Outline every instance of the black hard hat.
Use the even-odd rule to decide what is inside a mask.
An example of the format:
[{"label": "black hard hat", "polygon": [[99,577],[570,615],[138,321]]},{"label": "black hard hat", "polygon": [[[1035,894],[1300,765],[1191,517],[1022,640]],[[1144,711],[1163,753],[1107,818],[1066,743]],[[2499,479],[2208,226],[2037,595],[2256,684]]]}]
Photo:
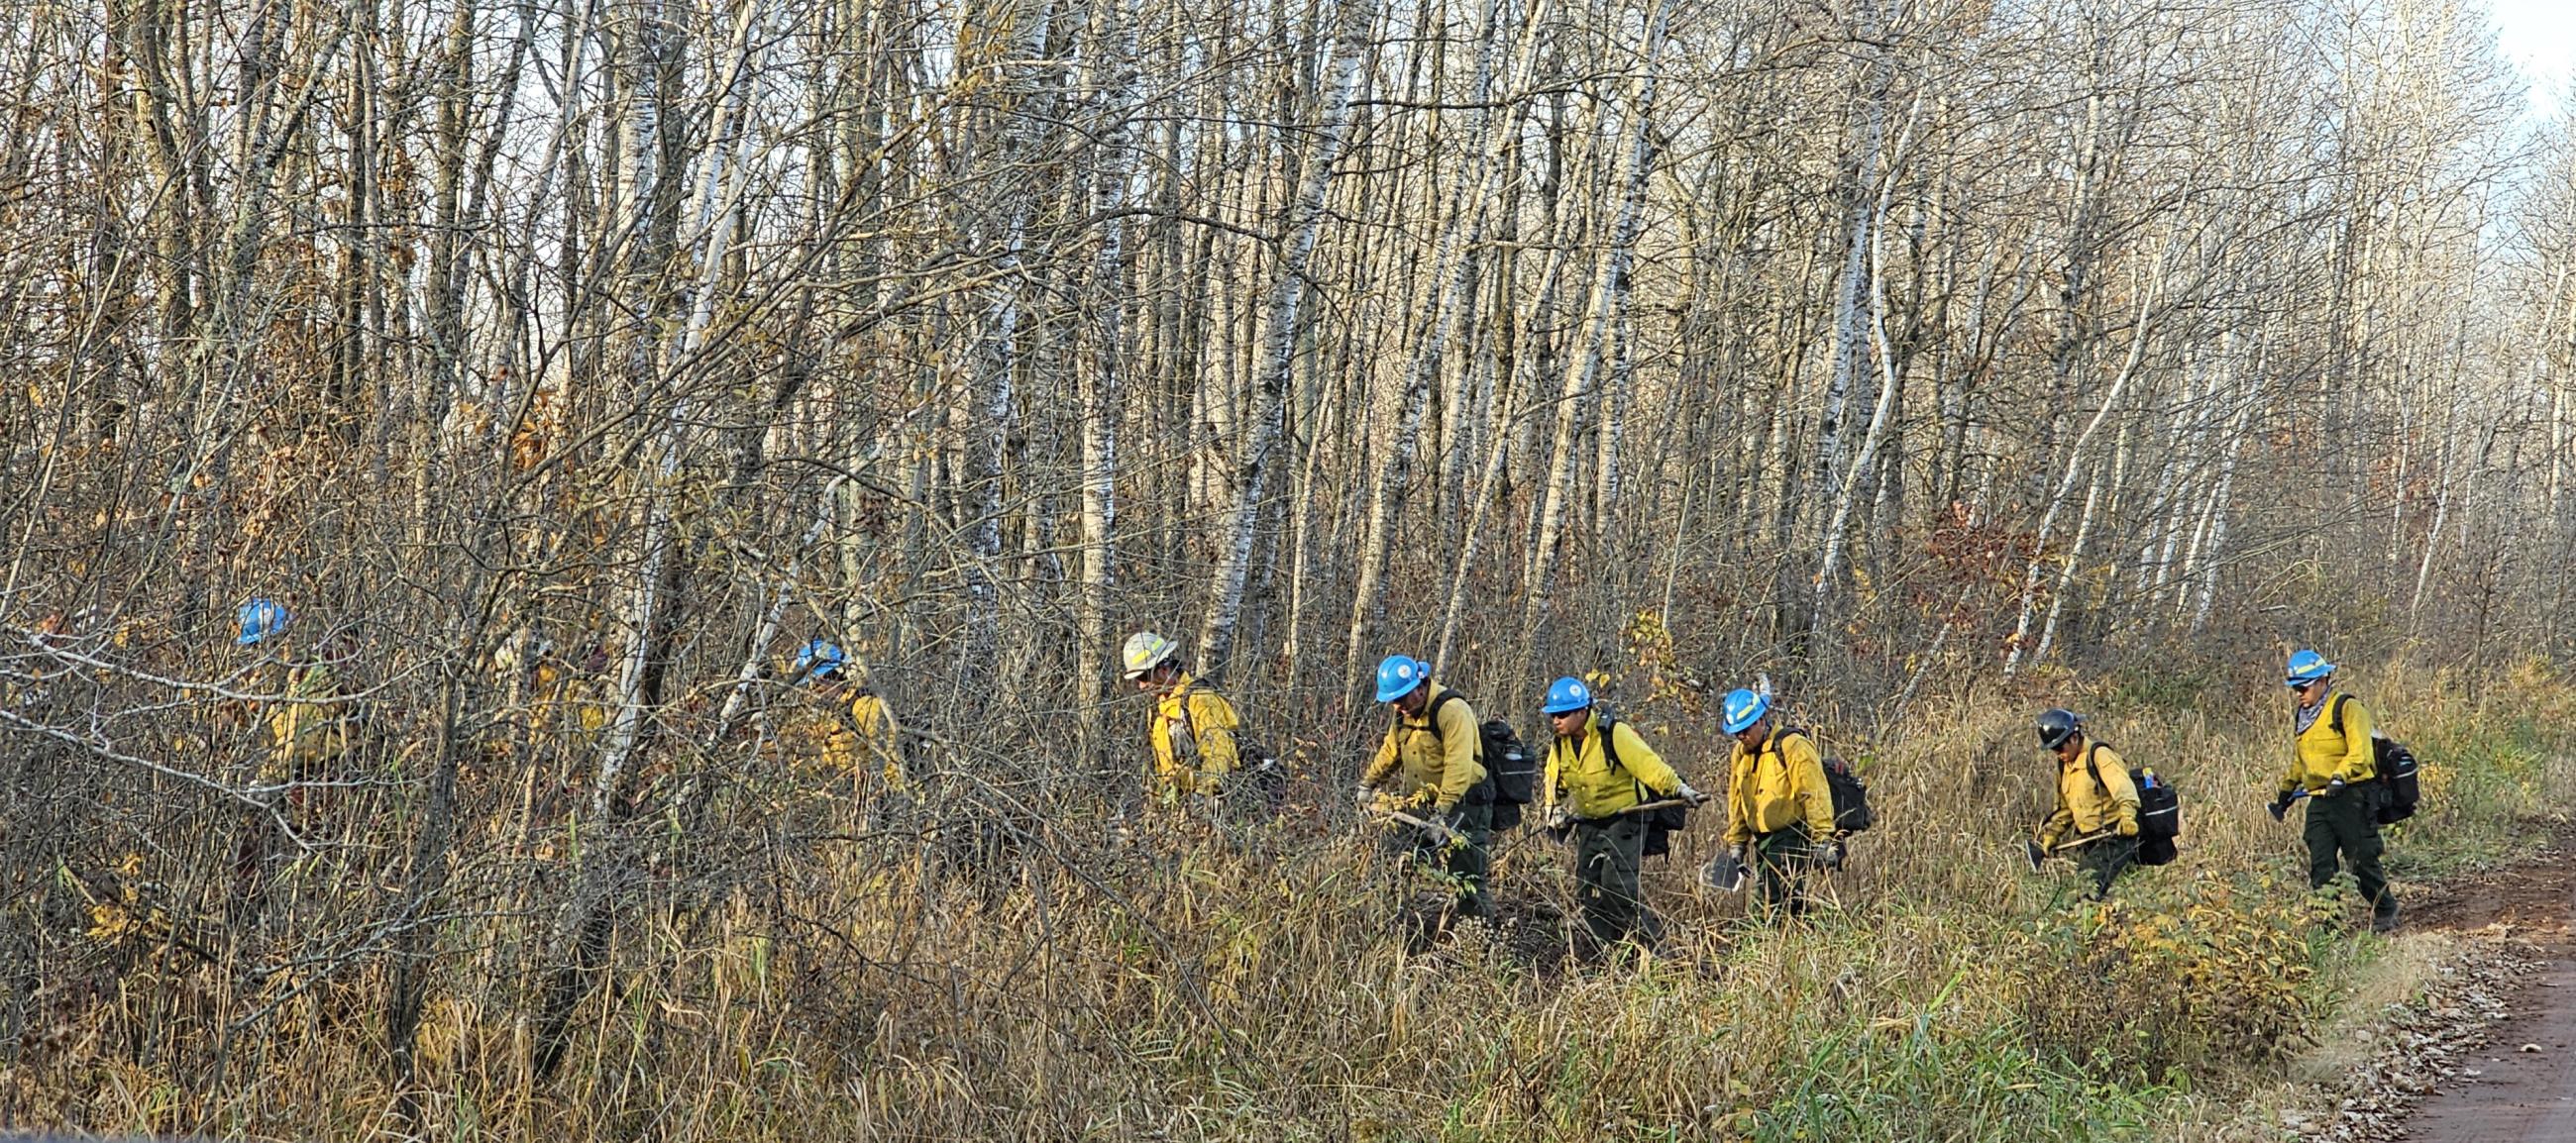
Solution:
[{"label": "black hard hat", "polygon": [[2039,740],[2044,749],[2057,750],[2078,731],[2081,725],[2081,718],[2069,710],[2061,708],[2052,708],[2041,713],[2035,721]]}]

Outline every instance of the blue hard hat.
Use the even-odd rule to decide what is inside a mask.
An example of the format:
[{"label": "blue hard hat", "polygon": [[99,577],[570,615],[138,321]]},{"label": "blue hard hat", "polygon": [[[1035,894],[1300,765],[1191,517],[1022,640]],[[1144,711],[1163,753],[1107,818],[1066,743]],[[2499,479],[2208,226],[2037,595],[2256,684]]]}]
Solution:
[{"label": "blue hard hat", "polygon": [[2294,687],[2327,677],[2333,673],[2335,666],[2314,650],[2302,649],[2292,654],[2288,659],[2286,671],[2286,683]]},{"label": "blue hard hat", "polygon": [[1589,689],[1581,680],[1571,677],[1561,677],[1550,684],[1546,691],[1542,709],[1545,714],[1556,715],[1585,709],[1592,704],[1593,697]]},{"label": "blue hard hat", "polygon": [[274,600],[262,597],[250,599],[241,605],[237,613],[239,629],[235,643],[242,646],[253,645],[283,632],[291,619],[288,609]]},{"label": "blue hard hat", "polygon": [[1722,727],[1725,733],[1732,735],[1742,732],[1759,722],[1770,710],[1769,700],[1751,689],[1740,688],[1731,692],[1722,703]]},{"label": "blue hard hat", "polygon": [[841,671],[847,666],[847,656],[836,644],[817,638],[808,641],[797,653],[792,669],[797,681],[803,682]]},{"label": "blue hard hat", "polygon": [[1429,668],[1426,664],[1401,654],[1389,656],[1379,664],[1376,674],[1376,702],[1391,702],[1411,692],[1428,680]]}]

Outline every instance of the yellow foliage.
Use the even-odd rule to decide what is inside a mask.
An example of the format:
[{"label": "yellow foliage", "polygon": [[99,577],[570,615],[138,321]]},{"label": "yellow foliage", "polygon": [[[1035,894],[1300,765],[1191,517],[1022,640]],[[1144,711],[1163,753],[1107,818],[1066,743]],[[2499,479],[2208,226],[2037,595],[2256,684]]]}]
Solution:
[{"label": "yellow foliage", "polygon": [[2043,942],[2077,941],[2081,979],[2025,981],[2032,1023],[2077,1050],[2098,1051],[2129,1062],[2151,1077],[2168,1067],[2222,1060],[2274,1059],[2296,1048],[2312,1014],[2315,968],[2306,942],[2326,907],[2300,889],[2263,878],[2243,883],[2210,877],[2195,883],[2186,901],[2139,904],[2116,898],[2039,925]]}]

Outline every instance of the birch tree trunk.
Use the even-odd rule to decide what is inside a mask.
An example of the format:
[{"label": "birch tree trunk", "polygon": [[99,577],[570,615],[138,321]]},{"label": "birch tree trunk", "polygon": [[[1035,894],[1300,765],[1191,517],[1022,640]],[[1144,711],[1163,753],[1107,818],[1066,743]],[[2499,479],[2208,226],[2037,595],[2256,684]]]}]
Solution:
[{"label": "birch tree trunk", "polygon": [[2035,534],[2040,538],[2025,571],[2019,596],[2018,615],[2002,671],[2008,678],[2016,673],[2025,657],[2049,549],[2047,541],[2080,473],[2083,448],[2104,423],[2135,376],[2153,327],[2151,319],[2165,283],[2161,265],[2151,271],[2151,279],[2143,288],[2134,318],[2131,346],[2100,407],[2066,450],[2066,467],[2049,498]]},{"label": "birch tree trunk", "polygon": [[[1809,655],[1821,654],[1834,614],[1851,515],[1859,491],[1871,471],[1889,431],[1902,382],[1896,372],[1895,351],[1887,335],[1884,241],[1884,224],[1922,106],[1922,94],[1918,91],[1886,164],[1886,170],[1865,214],[1855,219],[1855,233],[1864,236],[1869,257],[1863,277],[1867,296],[1868,345],[1874,349],[1881,383],[1859,453],[1839,480],[1817,485],[1834,491],[1834,503],[1822,535],[1822,548],[1810,603]],[[1874,111],[1868,162],[1875,166],[1884,111]],[[1819,445],[1825,476],[1832,477],[1834,445]],[[1829,436],[1838,414],[1828,407]],[[1837,377],[1832,389],[1840,392],[1848,379]],[[1838,374],[1847,365],[1838,360]]]},{"label": "birch tree trunk", "polygon": [[1474,185],[1461,181],[1447,203],[1445,219],[1432,264],[1437,293],[1417,324],[1414,350],[1399,401],[1400,422],[1387,444],[1382,470],[1370,493],[1346,643],[1341,693],[1356,693],[1364,663],[1371,661],[1371,624],[1380,607],[1392,522],[1402,513],[1432,385],[1462,324],[1475,307],[1476,257],[1486,230],[1487,206],[1499,196],[1503,170],[1495,158],[1495,89],[1518,73],[1535,43],[1536,13],[1549,5],[1539,0],[1511,61],[1499,61],[1502,0],[1485,0],[1479,39],[1484,44],[1471,85],[1472,126],[1466,133],[1481,156]]},{"label": "birch tree trunk", "polygon": [[1630,271],[1654,154],[1654,109],[1658,67],[1666,40],[1666,0],[1648,0],[1640,65],[1630,93],[1631,137],[1616,183],[1624,189],[1619,214],[1594,276],[1583,326],[1588,345],[1564,375],[1557,415],[1553,465],[1544,486],[1513,661],[1519,668],[1516,675],[1527,676],[1538,652],[1537,637],[1552,600],[1552,585],[1576,456],[1573,447],[1585,397],[1592,393],[1602,372],[1607,338],[1623,312],[1633,285]]},{"label": "birch tree trunk", "polygon": [[1129,351],[1122,298],[1128,258],[1128,212],[1133,174],[1138,77],[1138,0],[1103,0],[1097,6],[1095,80],[1100,96],[1099,168],[1093,176],[1092,206],[1102,228],[1089,272],[1092,350],[1079,383],[1081,580],[1078,591],[1077,696],[1085,710],[1105,700],[1104,684],[1113,662],[1109,650],[1114,641],[1108,606],[1117,582],[1115,560],[1119,416],[1125,382],[1124,361]]},{"label": "birch tree trunk", "polygon": [[1307,275],[1326,215],[1326,199],[1347,142],[1352,106],[1363,75],[1362,60],[1370,53],[1378,16],[1377,0],[1340,0],[1313,150],[1305,157],[1304,178],[1286,215],[1279,262],[1266,306],[1267,335],[1252,396],[1254,406],[1231,475],[1232,499],[1215,521],[1218,557],[1209,592],[1209,609],[1199,634],[1197,660],[1206,672],[1221,673],[1230,660],[1275,447],[1284,419],[1288,389],[1299,348]]},{"label": "birch tree trunk", "polygon": [[1012,0],[1004,7],[1010,38],[1006,56],[991,63],[1009,96],[996,147],[996,180],[989,208],[968,222],[970,232],[990,224],[995,232],[980,236],[994,265],[985,297],[965,456],[966,507],[966,638],[958,683],[960,696],[972,707],[991,700],[996,686],[1001,627],[996,569],[1003,552],[1004,448],[1013,433],[1026,267],[1023,262],[1029,227],[1040,196],[1030,164],[1040,136],[1055,116],[1047,78],[1012,78],[1008,71],[1044,61],[1056,0]]}]

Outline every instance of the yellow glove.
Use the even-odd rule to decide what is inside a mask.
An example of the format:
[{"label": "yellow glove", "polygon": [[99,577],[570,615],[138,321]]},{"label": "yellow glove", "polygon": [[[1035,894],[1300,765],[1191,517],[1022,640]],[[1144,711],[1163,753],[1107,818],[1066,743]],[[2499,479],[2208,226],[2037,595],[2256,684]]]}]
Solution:
[{"label": "yellow glove", "polygon": [[2139,833],[2139,827],[2133,815],[2124,815],[2117,824],[2117,834],[2122,837],[2136,837]]}]

